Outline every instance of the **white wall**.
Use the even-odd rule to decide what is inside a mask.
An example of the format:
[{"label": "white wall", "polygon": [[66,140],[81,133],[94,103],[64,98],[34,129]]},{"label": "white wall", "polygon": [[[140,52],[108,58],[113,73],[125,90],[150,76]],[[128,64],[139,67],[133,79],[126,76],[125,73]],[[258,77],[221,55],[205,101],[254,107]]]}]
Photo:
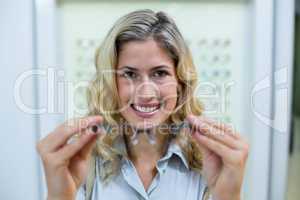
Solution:
[{"label": "white wall", "polygon": [[[14,100],[14,83],[18,76],[24,71],[32,69],[34,65],[33,27],[33,0],[11,0],[9,1],[1,1],[0,6],[0,65],[1,69],[0,88],[1,99],[0,97],[1,112],[0,123],[1,123],[0,146],[0,178],[1,182],[0,193],[0,199],[18,200],[23,199],[38,200],[40,192],[39,187],[39,181],[38,160],[35,148],[36,134],[34,116],[23,112],[16,104]],[[31,78],[27,78],[22,85],[22,98],[26,104],[30,106],[34,105],[34,84]]]}]

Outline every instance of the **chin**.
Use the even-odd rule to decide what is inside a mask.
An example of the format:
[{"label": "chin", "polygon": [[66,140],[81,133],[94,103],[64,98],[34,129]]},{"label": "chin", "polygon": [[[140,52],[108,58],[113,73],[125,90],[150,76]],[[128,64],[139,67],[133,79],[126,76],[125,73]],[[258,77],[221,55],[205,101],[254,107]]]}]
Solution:
[{"label": "chin", "polygon": [[160,123],[152,121],[153,120],[143,120],[145,121],[141,121],[129,122],[132,127],[139,130],[144,130],[153,128],[159,125]]}]

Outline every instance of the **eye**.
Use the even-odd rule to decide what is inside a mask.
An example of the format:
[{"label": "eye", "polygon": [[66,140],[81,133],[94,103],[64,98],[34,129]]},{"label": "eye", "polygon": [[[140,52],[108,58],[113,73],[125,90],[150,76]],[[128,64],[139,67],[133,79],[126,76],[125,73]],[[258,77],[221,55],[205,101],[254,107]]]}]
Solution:
[{"label": "eye", "polygon": [[154,72],[153,75],[155,77],[164,77],[170,74],[166,71],[164,70],[158,70]]},{"label": "eye", "polygon": [[126,78],[133,79],[137,78],[137,73],[136,73],[132,71],[124,71],[122,74],[122,76]]}]

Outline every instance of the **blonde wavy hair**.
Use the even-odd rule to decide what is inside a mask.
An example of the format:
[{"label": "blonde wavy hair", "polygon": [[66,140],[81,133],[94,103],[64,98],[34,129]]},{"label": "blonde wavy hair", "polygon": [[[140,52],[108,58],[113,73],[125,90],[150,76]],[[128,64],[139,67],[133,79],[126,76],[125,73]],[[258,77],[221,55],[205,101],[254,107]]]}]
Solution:
[{"label": "blonde wavy hair", "polygon": [[[177,105],[168,120],[171,123],[177,123],[183,121],[188,114],[201,115],[203,107],[199,100],[193,96],[197,83],[197,75],[195,66],[190,51],[187,46],[173,19],[164,12],[155,12],[149,9],[135,11],[127,14],[117,20],[106,36],[96,52],[95,59],[96,73],[95,78],[91,80],[87,94],[88,107],[89,111],[88,115],[102,115],[105,123],[114,126],[124,122],[124,119],[118,111],[118,98],[119,100],[115,73],[109,73],[115,71],[117,63],[119,51],[124,44],[131,41],[144,41],[150,38],[157,42],[168,54],[174,60],[177,75],[179,83]],[[111,134],[106,134],[98,140],[93,150],[90,162],[90,167],[86,181],[86,199],[90,199],[95,176],[96,159],[100,158],[102,164],[101,169],[100,178],[103,183],[107,183],[112,178],[120,172],[121,159],[125,156],[127,156],[127,152],[123,152],[119,151],[113,146],[119,137],[122,137],[117,129],[112,129]],[[199,149],[194,139],[182,131],[174,138],[180,146],[188,161],[190,169],[201,172],[202,167],[202,157]]]}]

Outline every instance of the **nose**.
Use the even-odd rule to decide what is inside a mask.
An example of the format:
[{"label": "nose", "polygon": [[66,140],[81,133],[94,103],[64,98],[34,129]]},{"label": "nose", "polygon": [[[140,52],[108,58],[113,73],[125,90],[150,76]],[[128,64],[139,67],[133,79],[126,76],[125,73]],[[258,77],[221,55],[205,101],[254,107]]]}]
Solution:
[{"label": "nose", "polygon": [[141,83],[136,89],[136,93],[137,101],[141,103],[149,102],[156,99],[158,95],[159,90],[157,85],[148,79],[144,79]]}]

